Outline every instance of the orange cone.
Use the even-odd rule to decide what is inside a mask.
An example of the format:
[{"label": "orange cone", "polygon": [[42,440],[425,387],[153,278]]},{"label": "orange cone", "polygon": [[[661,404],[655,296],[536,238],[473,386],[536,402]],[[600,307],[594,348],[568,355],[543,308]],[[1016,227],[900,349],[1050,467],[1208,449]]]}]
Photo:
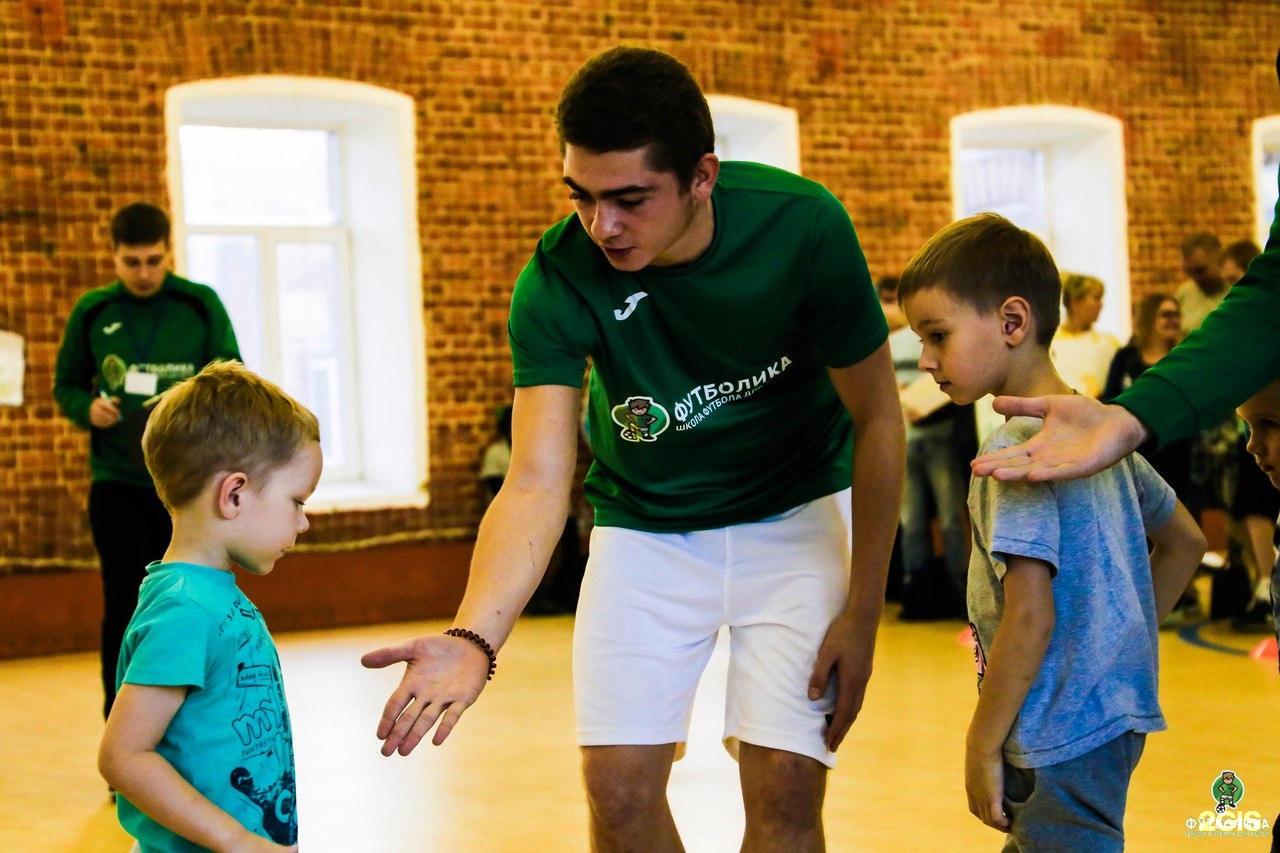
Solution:
[{"label": "orange cone", "polygon": [[1277,641],[1275,637],[1269,637],[1256,645],[1250,653],[1250,657],[1257,660],[1276,660],[1278,657]]}]

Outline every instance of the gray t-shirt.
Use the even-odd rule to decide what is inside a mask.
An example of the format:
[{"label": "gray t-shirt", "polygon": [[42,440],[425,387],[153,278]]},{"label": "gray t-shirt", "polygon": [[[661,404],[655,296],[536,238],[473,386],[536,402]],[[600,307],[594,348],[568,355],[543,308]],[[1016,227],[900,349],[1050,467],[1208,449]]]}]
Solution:
[{"label": "gray t-shirt", "polygon": [[[981,688],[986,658],[1004,609],[1003,580],[1006,554],[1043,560],[1052,566],[1055,625],[1043,663],[1005,743],[1004,760],[1018,768],[1035,768],[1060,763],[1084,754],[1126,732],[1149,733],[1167,728],[1157,698],[1158,629],[1146,533],[1165,524],[1177,504],[1172,490],[1138,454],[1133,455],[1087,479],[1048,483],[1002,482],[986,477],[972,479],[969,502],[975,534],[966,594]],[[982,454],[1021,443],[1040,431],[1041,420],[1016,417],[994,431],[983,444]]]}]

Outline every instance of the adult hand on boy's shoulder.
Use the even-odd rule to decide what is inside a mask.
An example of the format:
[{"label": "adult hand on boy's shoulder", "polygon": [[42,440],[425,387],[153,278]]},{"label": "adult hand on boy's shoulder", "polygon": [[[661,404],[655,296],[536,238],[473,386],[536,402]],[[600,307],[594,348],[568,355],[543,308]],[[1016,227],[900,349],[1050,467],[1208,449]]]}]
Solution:
[{"label": "adult hand on boy's shoulder", "polygon": [[966,750],[965,767],[965,784],[970,812],[987,825],[1003,832],[1008,832],[1010,823],[1003,807],[1004,779],[1002,754],[998,749],[992,754],[971,747]]},{"label": "adult hand on boy's shoulder", "polygon": [[1097,400],[1079,394],[1026,398],[999,396],[993,402],[994,411],[1010,417],[1025,416],[1044,419],[1044,426],[1034,437],[1023,443],[979,456],[971,462],[972,472],[979,476],[992,476],[998,480],[1028,480],[1033,482],[1074,479],[1093,475],[1113,464],[1135,449],[1151,435],[1136,417],[1120,406],[1103,404]]},{"label": "adult hand on boy's shoulder", "polygon": [[361,663],[367,668],[381,668],[403,661],[407,666],[400,683],[387,702],[377,730],[378,738],[384,741],[381,751],[385,757],[397,752],[407,756],[439,720],[432,743],[438,745],[443,743],[465,710],[475,702],[485,685],[489,672],[489,660],[483,652],[467,640],[442,635],[415,638],[396,646],[379,649],[362,655]]},{"label": "adult hand on boy's shoulder", "polygon": [[817,699],[825,691],[834,668],[836,684],[836,705],[829,721],[825,739],[827,748],[833,752],[837,750],[860,712],[864,700],[866,687],[871,672],[875,641],[875,622],[871,622],[871,631],[866,631],[866,622],[846,613],[839,616],[834,620],[821,645],[809,686],[809,699]]}]

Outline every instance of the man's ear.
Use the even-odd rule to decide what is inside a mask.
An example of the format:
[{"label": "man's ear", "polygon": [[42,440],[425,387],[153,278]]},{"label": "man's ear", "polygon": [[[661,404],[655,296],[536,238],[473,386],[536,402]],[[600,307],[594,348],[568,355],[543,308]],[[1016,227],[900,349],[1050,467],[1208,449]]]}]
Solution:
[{"label": "man's ear", "polygon": [[242,472],[233,472],[221,476],[217,492],[217,507],[221,516],[226,519],[233,519],[239,515],[243,496],[247,490],[249,481],[248,476]]},{"label": "man's ear", "polygon": [[1032,317],[1030,306],[1025,298],[1017,296],[1009,297],[1000,307],[999,312],[1001,327],[1001,332],[1005,342],[1009,346],[1019,346],[1031,331]]},{"label": "man's ear", "polygon": [[720,165],[718,157],[713,153],[708,153],[703,155],[695,168],[692,183],[690,189],[695,201],[700,203],[707,201],[710,197],[718,176]]}]

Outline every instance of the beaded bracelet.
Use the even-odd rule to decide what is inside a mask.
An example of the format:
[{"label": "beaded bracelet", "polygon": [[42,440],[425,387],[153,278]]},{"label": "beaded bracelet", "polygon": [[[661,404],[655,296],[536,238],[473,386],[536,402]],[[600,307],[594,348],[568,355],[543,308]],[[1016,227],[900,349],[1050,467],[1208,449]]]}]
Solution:
[{"label": "beaded bracelet", "polygon": [[496,653],[490,644],[481,636],[467,629],[453,628],[445,631],[445,635],[461,638],[470,641],[482,650],[489,659],[489,668],[486,680],[491,680],[496,670]]}]

